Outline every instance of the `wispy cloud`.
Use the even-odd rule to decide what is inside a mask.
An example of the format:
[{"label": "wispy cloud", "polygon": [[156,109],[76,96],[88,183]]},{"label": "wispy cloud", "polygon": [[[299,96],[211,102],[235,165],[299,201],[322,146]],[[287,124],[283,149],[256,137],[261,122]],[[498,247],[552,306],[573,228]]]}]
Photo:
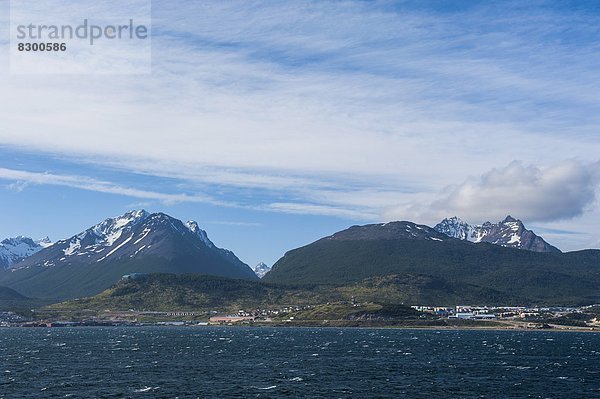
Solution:
[{"label": "wispy cloud", "polygon": [[0,179],[11,180],[15,180],[21,185],[25,182],[29,184],[50,185],[70,187],[90,191],[121,195],[136,198],[158,200],[165,204],[171,204],[181,202],[189,202],[208,203],[222,205],[229,205],[225,203],[217,201],[208,196],[199,194],[190,195],[186,194],[170,194],[152,191],[142,190],[81,176],[71,175],[60,175],[49,173],[42,173],[0,168]]},{"label": "wispy cloud", "polygon": [[[315,204],[295,203],[237,203],[216,198],[207,195],[195,193],[194,194],[182,193],[176,194],[145,190],[82,176],[57,174],[46,172],[42,173],[4,168],[0,168],[0,179],[16,181],[6,187],[12,190],[21,191],[29,185],[49,185],[69,187],[84,190],[117,195],[148,200],[154,200],[166,205],[171,205],[179,203],[203,203],[225,207],[285,213],[336,216],[349,218],[368,219],[377,218],[377,214],[368,208],[352,208],[350,203],[345,206],[332,206]],[[211,222],[215,224],[244,225],[255,226],[254,222],[248,225],[242,222]],[[152,204],[148,202],[136,202],[128,206],[134,208],[148,206]]]},{"label": "wispy cloud", "polygon": [[[315,175],[348,173],[375,187],[396,180],[416,179],[434,186],[464,178],[475,165],[485,170],[518,159],[529,160],[560,146],[565,157],[589,158],[600,149],[590,132],[599,125],[595,111],[598,74],[592,47],[555,43],[545,37],[559,29],[551,11],[513,13],[508,6],[499,12],[511,24],[501,29],[490,9],[474,7],[465,14],[441,14],[389,8],[360,2],[289,4],[242,2],[201,4],[183,1],[176,7],[155,6],[154,73],[152,79],[113,77],[107,79],[65,77],[30,79],[11,78],[0,82],[7,98],[0,113],[5,124],[0,133],[0,142],[74,156],[78,154],[100,163],[112,159],[126,168],[134,166],[152,174],[168,169],[183,173],[189,169],[218,172],[223,184],[242,184],[259,186],[316,184]],[[571,18],[578,22],[576,36],[585,36],[593,21],[583,14],[572,13]],[[27,102],[37,114],[21,121],[22,104]],[[452,158],[453,168],[440,168],[440,159]],[[520,142],[518,147],[502,149],[506,142]],[[529,30],[519,28],[521,22],[529,23]],[[568,120],[568,134],[562,133]],[[542,64],[532,54],[545,60]]]},{"label": "wispy cloud", "polygon": [[304,203],[293,203],[271,203],[264,207],[258,208],[260,209],[286,213],[301,214],[316,215],[335,216],[353,219],[364,220],[369,220],[378,219],[379,215],[368,209],[350,209],[343,207],[338,207],[325,205]]},{"label": "wispy cloud", "polygon": [[[203,202],[271,211],[334,216],[364,220],[380,220],[398,217],[424,222],[449,211],[476,219],[495,219],[498,213],[516,212],[518,217],[545,220],[575,217],[593,205],[590,185],[582,181],[564,196],[565,205],[528,194],[527,183],[550,196],[575,173],[550,184],[548,171],[568,158],[583,166],[597,161],[600,153],[598,99],[600,84],[597,11],[559,6],[558,2],[479,2],[443,11],[422,2],[305,1],[295,2],[230,1],[206,2],[183,1],[153,4],[153,76],[66,76],[22,77],[0,72],[0,143],[13,151],[25,150],[65,158],[77,163],[153,177],[178,180],[183,195],[140,189],[136,185],[79,177],[74,180],[45,177],[47,182],[159,201]],[[490,204],[492,171],[508,174],[504,168],[517,158],[528,181],[515,183],[517,192],[529,201],[524,206],[506,195]],[[38,177],[10,178],[34,184]],[[439,194],[442,188],[451,185],[455,190]],[[536,206],[549,208],[534,212]],[[0,41],[0,51],[8,45]]]}]

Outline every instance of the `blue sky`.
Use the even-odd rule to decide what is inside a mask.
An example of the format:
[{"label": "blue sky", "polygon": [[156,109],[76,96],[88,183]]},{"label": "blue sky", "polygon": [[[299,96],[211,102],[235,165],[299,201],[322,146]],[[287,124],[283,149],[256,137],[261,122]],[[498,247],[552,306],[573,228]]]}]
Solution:
[{"label": "blue sky", "polygon": [[251,266],[261,260],[271,264],[287,251],[351,225],[403,219],[433,225],[444,217],[456,215],[472,223],[500,220],[510,212],[563,250],[600,247],[598,192],[600,177],[600,31],[598,2],[329,1],[259,2],[180,1],[152,3],[152,74],[135,75],[20,75],[8,73],[9,1],[0,0],[0,207],[0,238],[22,234],[59,239],[76,233],[107,217],[142,208],[198,221],[217,245],[231,249]]}]

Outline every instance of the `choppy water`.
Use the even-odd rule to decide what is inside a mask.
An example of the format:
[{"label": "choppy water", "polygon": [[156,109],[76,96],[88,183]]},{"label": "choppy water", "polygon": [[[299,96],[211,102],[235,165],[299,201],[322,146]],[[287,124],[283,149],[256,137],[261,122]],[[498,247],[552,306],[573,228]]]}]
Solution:
[{"label": "choppy water", "polygon": [[144,327],[127,328],[0,329],[0,398],[74,397],[189,398],[281,397],[342,398],[600,398],[600,333],[521,332],[503,331],[441,331],[423,330],[282,328]]}]

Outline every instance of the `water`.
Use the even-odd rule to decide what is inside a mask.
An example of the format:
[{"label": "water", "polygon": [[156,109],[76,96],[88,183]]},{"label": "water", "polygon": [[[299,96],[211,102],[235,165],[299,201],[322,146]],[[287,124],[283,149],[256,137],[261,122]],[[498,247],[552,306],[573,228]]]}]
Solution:
[{"label": "water", "polygon": [[282,397],[339,398],[600,398],[600,333],[523,332],[511,331],[442,331],[428,330],[301,328],[130,327],[114,328],[0,329],[0,398],[122,397],[129,398],[277,398]]}]

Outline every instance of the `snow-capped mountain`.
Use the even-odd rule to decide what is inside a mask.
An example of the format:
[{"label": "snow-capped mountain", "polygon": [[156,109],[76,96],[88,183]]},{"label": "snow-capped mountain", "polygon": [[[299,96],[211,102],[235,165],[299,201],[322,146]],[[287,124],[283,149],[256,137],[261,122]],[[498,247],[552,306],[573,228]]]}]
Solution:
[{"label": "snow-capped mountain", "polygon": [[[68,239],[58,241],[53,245],[34,254],[14,266],[10,277],[0,276],[0,285],[7,285],[23,293],[43,296],[36,292],[31,293],[28,289],[28,285],[38,278],[42,281],[49,279],[41,289],[50,290],[53,284],[66,293],[59,296],[73,297],[83,291],[84,294],[95,294],[113,284],[123,275],[136,272],[147,273],[155,272],[170,273],[196,273],[235,278],[257,279],[250,267],[238,259],[233,252],[219,248],[209,239],[207,233],[192,221],[184,223],[163,213],[151,213],[141,210],[128,212],[121,216],[109,218]],[[2,280],[18,280],[21,275],[23,280],[22,286],[4,284]],[[63,278],[67,279],[67,283],[58,280]],[[85,283],[91,288],[85,290]]]},{"label": "snow-capped mountain", "polygon": [[253,270],[256,275],[260,278],[264,277],[271,269],[272,268],[262,262],[260,262],[255,266]]},{"label": "snow-capped mountain", "polygon": [[433,228],[437,231],[457,239],[466,240],[476,243],[481,242],[485,242],[506,247],[528,250],[538,252],[560,252],[559,249],[549,244],[530,230],[526,229],[521,221],[508,215],[504,220],[497,223],[486,222],[481,225],[471,225],[463,221],[456,216],[451,218],[447,218],[443,220]]},{"label": "snow-capped mountain", "polygon": [[477,242],[479,237],[477,226],[472,226],[455,216],[451,218],[447,218],[443,220],[434,227],[435,230],[448,236],[462,240],[467,240],[473,242]]},{"label": "snow-capped mountain", "polygon": [[53,244],[48,237],[35,241],[29,237],[19,236],[18,237],[10,238],[4,240],[0,242],[0,269],[4,269],[9,268],[30,256]]}]

